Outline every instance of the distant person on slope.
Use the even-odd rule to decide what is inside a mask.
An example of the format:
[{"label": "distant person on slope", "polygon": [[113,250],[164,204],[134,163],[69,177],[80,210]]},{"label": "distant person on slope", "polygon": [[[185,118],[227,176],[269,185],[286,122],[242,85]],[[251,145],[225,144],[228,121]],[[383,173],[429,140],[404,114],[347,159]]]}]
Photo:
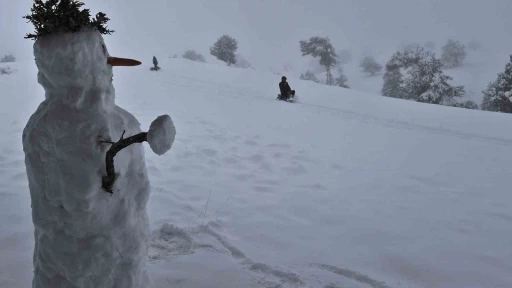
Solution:
[{"label": "distant person on slope", "polygon": [[287,78],[284,76],[283,75],[282,80],[279,84],[279,86],[281,94],[280,99],[283,100],[289,100],[289,99],[294,97],[295,95],[295,90],[291,90],[291,89],[287,81],[286,82]]}]

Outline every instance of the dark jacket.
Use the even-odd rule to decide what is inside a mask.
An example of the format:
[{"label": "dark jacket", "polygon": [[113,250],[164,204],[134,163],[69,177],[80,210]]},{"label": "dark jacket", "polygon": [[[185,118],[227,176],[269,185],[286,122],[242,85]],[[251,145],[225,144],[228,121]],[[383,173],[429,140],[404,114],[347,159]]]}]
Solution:
[{"label": "dark jacket", "polygon": [[155,56],[153,58],[153,62],[154,66],[157,66],[158,64],[158,62]]},{"label": "dark jacket", "polygon": [[281,95],[286,95],[290,93],[292,91],[289,85],[286,81],[283,81],[279,83],[279,87],[281,92]]}]

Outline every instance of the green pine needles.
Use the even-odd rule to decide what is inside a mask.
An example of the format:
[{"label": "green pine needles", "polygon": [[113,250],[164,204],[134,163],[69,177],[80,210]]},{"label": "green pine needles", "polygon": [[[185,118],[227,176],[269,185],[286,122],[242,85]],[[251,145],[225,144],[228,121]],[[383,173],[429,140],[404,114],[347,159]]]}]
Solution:
[{"label": "green pine needles", "polygon": [[23,17],[33,24],[36,32],[27,34],[24,38],[36,40],[41,37],[57,33],[77,32],[84,28],[96,28],[102,34],[110,34],[115,31],[107,29],[106,24],[109,20],[104,13],[100,12],[96,14],[95,18],[90,19],[90,9],[79,10],[85,4],[76,0],[48,0],[44,2],[43,0],[35,0],[31,9],[31,13]]}]

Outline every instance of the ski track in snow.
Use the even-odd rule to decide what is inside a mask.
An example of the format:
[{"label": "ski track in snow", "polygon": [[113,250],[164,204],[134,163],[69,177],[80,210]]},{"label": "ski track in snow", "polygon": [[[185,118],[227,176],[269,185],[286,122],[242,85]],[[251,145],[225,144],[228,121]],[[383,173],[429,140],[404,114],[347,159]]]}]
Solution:
[{"label": "ski track in snow", "polygon": [[[262,143],[261,137],[246,139],[222,131],[213,124],[201,120],[195,123],[207,127],[204,134],[179,140],[187,148],[174,154],[178,161],[173,161],[169,168],[173,172],[181,172],[194,171],[206,177],[214,177],[221,166],[228,170],[228,178],[245,185],[250,192],[270,195],[278,193],[282,184],[276,174],[299,178],[309,173],[305,166],[308,162],[314,164],[318,162],[307,155],[305,150],[295,149],[288,143]],[[301,275],[284,267],[273,267],[251,259],[222,236],[222,223],[216,217],[228,201],[245,201],[245,199],[228,199],[216,207],[211,207],[212,211],[204,211],[205,207],[195,208],[188,203],[204,200],[193,197],[186,199],[174,193],[172,202],[177,203],[183,215],[194,211],[198,216],[197,221],[202,223],[195,226],[179,227],[169,224],[165,219],[153,232],[149,263],[157,266],[159,261],[171,261],[179,257],[192,255],[204,250],[221,254],[233,259],[252,274],[251,279],[259,287],[309,287]],[[326,287],[348,287],[339,285],[349,282],[356,282],[360,287],[388,288],[385,283],[373,279],[357,272],[325,264],[313,264],[303,263],[303,267],[297,268],[307,274],[319,269],[333,273],[340,279],[324,283],[320,280],[316,280]],[[160,179],[167,173],[157,169],[157,165],[149,164],[151,176],[158,176],[158,180],[152,181],[155,186],[170,187],[177,182]],[[294,185],[299,189],[308,190],[326,190],[325,186],[320,183]],[[186,287],[188,280],[183,279],[173,285]],[[287,163],[280,166],[273,164],[273,158],[280,159],[279,163]],[[204,147],[192,143],[208,143],[212,146]],[[183,190],[193,189],[187,182]],[[222,150],[208,147],[221,147],[227,145]],[[191,163],[204,163],[202,165]]]},{"label": "ski track in snow", "polygon": [[[268,288],[307,287],[333,288],[358,287],[384,288],[395,287],[436,287],[436,279],[445,281],[441,287],[504,287],[512,280],[503,275],[493,283],[477,279],[488,275],[475,275],[473,279],[452,282],[457,277],[468,276],[462,271],[441,273],[427,266],[418,268],[412,259],[430,256],[420,254],[422,246],[414,246],[399,256],[393,256],[391,233],[397,233],[405,243],[432,237],[432,247],[439,244],[443,235],[435,236],[438,225],[423,227],[412,236],[396,227],[385,231],[386,219],[373,219],[359,206],[352,207],[347,195],[353,190],[362,193],[363,189],[381,191],[380,180],[396,173],[364,166],[355,167],[335,157],[321,157],[314,152],[323,149],[294,139],[279,141],[271,135],[256,134],[249,131],[244,134],[213,121],[214,115],[195,115],[188,117],[187,104],[183,110],[172,111],[174,98],[167,107],[160,108],[158,104],[176,87],[207,91],[225,101],[267,101],[269,105],[287,105],[282,109],[310,109],[321,115],[326,114],[350,126],[362,124],[395,130],[401,133],[421,133],[427,137],[458,140],[460,144],[470,140],[491,148],[512,146],[512,140],[452,129],[417,124],[324,105],[302,102],[292,104],[275,102],[272,95],[258,97],[262,92],[245,86],[221,83],[163,71],[153,77],[166,77],[163,85],[154,89],[155,99],[125,99],[122,91],[116,96],[124,102],[120,106],[134,112],[147,132],[148,124],[160,111],[169,113],[176,125],[177,134],[173,149],[165,156],[155,156],[145,143],[148,172],[151,178],[152,190],[149,207],[152,234],[148,267],[157,287],[264,287]],[[32,274],[33,229],[31,221],[30,201],[21,146],[21,132],[28,117],[42,97],[36,93],[37,82],[30,91],[16,90],[30,105],[13,105],[12,110],[1,107],[2,117],[0,148],[0,227],[6,227],[0,231],[0,287],[29,287]],[[482,223],[442,210],[434,215],[416,211],[416,207],[443,204],[457,207],[463,200],[463,191],[453,184],[432,175],[421,176],[413,171],[401,171],[401,187],[405,192],[397,196],[374,194],[360,197],[373,213],[393,200],[395,212],[409,211],[413,221],[425,216],[438,216],[450,222],[458,221],[457,232],[464,241],[485,239],[487,231],[502,231],[512,223],[507,199],[492,199],[468,193],[468,197],[475,197],[483,207],[468,208],[474,217],[487,217],[495,221],[487,228]],[[348,221],[362,221],[357,226],[361,231],[339,230],[340,249],[346,250],[347,259],[330,259],[324,263],[307,258],[307,251],[287,251],[289,243],[281,243],[280,234],[295,228],[299,230],[326,224],[325,237],[334,237],[332,227],[350,226]],[[341,193],[337,187],[340,176],[347,182],[354,172],[373,173],[377,180],[357,189],[358,182],[347,186],[341,198],[331,197],[329,193]],[[311,257],[316,260],[334,252],[338,247],[309,247],[316,240],[306,232],[297,232],[297,247],[318,251],[324,248],[325,254]],[[496,267],[512,267],[510,263],[489,252],[488,256],[479,253],[481,262]],[[363,260],[371,253],[381,253],[386,271],[377,271],[371,260]],[[272,252],[286,251],[290,257],[299,252],[295,259],[273,259]],[[475,246],[468,245],[453,253],[460,256],[468,254],[470,249],[483,247],[476,242]],[[244,241],[252,237],[261,237],[260,248]],[[433,200],[424,195],[425,191],[442,194]],[[297,199],[305,195],[315,195],[303,203]],[[351,249],[359,249],[359,254],[348,259]],[[345,213],[337,215],[324,212],[331,209]],[[360,258],[362,262],[352,265],[346,263]],[[412,253],[406,261],[400,258],[407,252]],[[368,253],[365,245],[378,246]],[[468,257],[459,261],[473,262],[476,258]],[[260,226],[276,225],[266,230]],[[409,197],[411,203],[399,201]],[[349,237],[353,242],[340,242]],[[383,239],[371,242],[376,236]],[[377,215],[389,216],[384,211]],[[332,226],[335,221],[342,224]],[[399,275],[399,271],[410,271]],[[374,226],[367,223],[379,222]]]}]

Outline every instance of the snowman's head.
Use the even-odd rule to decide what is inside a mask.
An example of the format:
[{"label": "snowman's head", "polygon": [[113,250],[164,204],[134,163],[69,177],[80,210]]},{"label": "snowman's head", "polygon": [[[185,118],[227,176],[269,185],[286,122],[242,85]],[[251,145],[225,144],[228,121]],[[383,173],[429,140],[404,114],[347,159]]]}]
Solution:
[{"label": "snowman's head", "polygon": [[38,77],[39,83],[45,88],[46,92],[57,92],[74,88],[79,90],[108,89],[112,86],[112,66],[134,66],[142,64],[136,60],[121,58],[111,57],[108,51],[102,36],[96,29],[89,29],[74,33],[65,33],[46,36],[39,39],[34,43],[34,54],[36,64],[39,70]]}]

